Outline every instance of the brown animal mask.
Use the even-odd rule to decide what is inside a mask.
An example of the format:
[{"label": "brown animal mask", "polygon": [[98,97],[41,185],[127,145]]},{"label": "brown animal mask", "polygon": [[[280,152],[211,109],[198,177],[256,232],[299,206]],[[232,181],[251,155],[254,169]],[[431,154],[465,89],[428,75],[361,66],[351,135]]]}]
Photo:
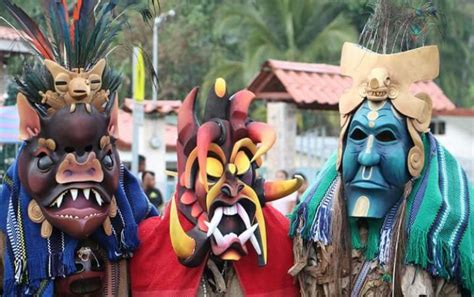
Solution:
[{"label": "brown animal mask", "polygon": [[51,225],[77,238],[85,238],[95,231],[102,224],[106,233],[110,233],[110,221],[109,216],[115,216],[116,207],[113,195],[116,191],[118,186],[120,161],[115,147],[113,134],[116,130],[118,108],[116,99],[112,111],[101,113],[93,107],[88,111],[85,104],[78,104],[75,112],[71,113],[68,105],[47,117],[40,116],[27,100],[25,96],[18,93],[18,107],[20,118],[20,136],[26,142],[18,158],[20,181],[28,193],[33,199],[29,206],[29,216],[32,221],[42,224],[42,237],[49,237],[52,230]]}]

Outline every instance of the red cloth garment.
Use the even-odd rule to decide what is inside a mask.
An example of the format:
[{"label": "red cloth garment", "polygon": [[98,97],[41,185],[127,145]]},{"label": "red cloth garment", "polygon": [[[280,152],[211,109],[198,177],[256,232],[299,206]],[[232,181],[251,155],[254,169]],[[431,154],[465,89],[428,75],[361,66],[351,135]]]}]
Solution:
[{"label": "red cloth garment", "polygon": [[[139,227],[139,238],[141,242],[139,249],[135,252],[131,262],[131,275],[132,295],[136,297],[154,296],[167,297],[193,297],[197,294],[205,264],[205,260],[200,266],[193,268],[182,265],[175,254],[171,244],[169,233],[169,210],[164,218],[154,217],[143,221]],[[299,291],[297,285],[288,273],[288,269],[293,265],[292,243],[288,235],[289,224],[288,220],[272,207],[267,205],[263,209],[267,232],[268,260],[267,265],[263,267],[258,266],[256,253],[249,242],[248,247],[249,254],[233,264],[242,289],[246,296],[258,297],[299,296]]]}]

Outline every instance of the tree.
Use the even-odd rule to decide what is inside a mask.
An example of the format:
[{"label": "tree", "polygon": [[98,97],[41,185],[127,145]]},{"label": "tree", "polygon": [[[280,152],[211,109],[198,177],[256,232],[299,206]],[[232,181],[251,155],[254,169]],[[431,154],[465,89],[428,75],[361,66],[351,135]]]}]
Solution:
[{"label": "tree", "polygon": [[258,1],[247,1],[240,3],[226,3],[220,7],[216,20],[215,33],[231,51],[219,53],[220,57],[208,73],[207,78],[219,76],[229,77],[233,83],[243,88],[259,70],[260,65],[267,59],[277,59],[306,62],[335,63],[339,60],[340,50],[344,41],[355,41],[357,37],[357,30],[347,17],[348,7],[346,3],[322,0],[303,0],[299,1],[283,0],[260,0]]},{"label": "tree", "polygon": [[438,0],[435,4],[437,5],[439,13],[439,19],[437,29],[433,31],[430,37],[433,44],[438,44],[440,49],[441,67],[439,81],[441,87],[445,93],[457,106],[464,107],[474,108],[474,32],[473,28],[474,4],[471,0],[449,1]]}]

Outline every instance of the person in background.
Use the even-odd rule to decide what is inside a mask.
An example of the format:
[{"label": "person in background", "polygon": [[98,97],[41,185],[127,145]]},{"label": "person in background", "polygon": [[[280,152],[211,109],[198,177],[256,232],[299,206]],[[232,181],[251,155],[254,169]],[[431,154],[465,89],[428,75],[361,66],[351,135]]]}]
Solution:
[{"label": "person in background", "polygon": [[293,178],[294,177],[298,175],[302,177],[303,179],[303,183],[299,189],[298,189],[296,193],[297,193],[296,204],[300,203],[301,199],[302,199],[303,195],[306,190],[308,186],[308,181],[306,177],[303,173],[299,172],[297,172],[293,174]]},{"label": "person in background", "polygon": [[[290,213],[295,206],[296,205],[297,193],[299,192],[293,192],[293,193],[287,196],[271,202],[268,203],[275,208],[281,213],[286,216]],[[288,172],[285,170],[281,169],[275,172],[275,180],[287,180],[289,176]]]},{"label": "person in background", "polygon": [[144,171],[142,175],[142,186],[145,193],[149,199],[152,204],[158,209],[163,205],[163,200],[161,192],[155,187],[156,183],[155,178],[155,173],[151,171]]},{"label": "person in background", "polygon": [[146,170],[146,157],[140,154],[138,156],[138,173],[137,175],[139,179],[143,180],[143,174]]}]

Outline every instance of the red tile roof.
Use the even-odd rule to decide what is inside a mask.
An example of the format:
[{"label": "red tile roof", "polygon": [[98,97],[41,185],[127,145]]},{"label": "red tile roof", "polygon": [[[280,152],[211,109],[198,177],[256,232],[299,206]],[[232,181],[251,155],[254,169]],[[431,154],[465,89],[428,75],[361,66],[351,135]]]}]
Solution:
[{"label": "red tile roof", "polygon": [[0,39],[12,41],[17,41],[21,39],[20,35],[13,29],[9,27],[4,26],[0,26]]},{"label": "red tile roof", "polygon": [[[118,120],[119,126],[119,136],[117,140],[117,144],[119,149],[126,151],[130,151],[131,149],[133,133],[132,132],[133,119],[132,114],[122,110],[119,110],[119,116]],[[166,148],[170,150],[176,150],[177,132],[177,126],[167,124],[165,127],[165,138]]]},{"label": "red tile roof", "polygon": [[[118,123],[119,125],[118,129],[119,135],[117,142],[119,149],[127,151],[131,150],[132,139],[133,119],[132,114],[134,101],[131,99],[126,99],[122,107],[119,111]],[[154,104],[149,100],[145,100],[144,105],[144,110],[146,114],[149,114],[157,112],[163,115],[171,113],[177,113],[181,105],[181,101],[177,100],[159,100]],[[165,127],[165,138],[166,148],[170,150],[176,150],[177,132],[177,126],[167,124]]]},{"label": "red tile roof", "polygon": [[474,117],[474,109],[468,108],[454,108],[456,109],[442,111],[434,112],[434,115],[451,116],[471,117]]},{"label": "red tile roof", "polygon": [[[144,100],[143,105],[144,103],[144,112],[147,114],[154,113],[158,113],[164,115],[171,113],[177,113],[182,103],[180,100],[159,100],[154,103],[150,100]],[[132,112],[134,103],[134,100],[127,98],[124,102],[123,107],[122,107],[125,111]]]},{"label": "red tile roof", "polygon": [[[257,98],[265,100],[275,100],[292,101],[299,105],[312,107],[318,109],[337,109],[338,102],[340,97],[351,85],[352,80],[350,77],[342,76],[338,66],[323,64],[302,63],[274,60],[268,60],[263,64],[260,72],[249,85],[248,89],[256,94]],[[412,85],[411,89],[412,93],[425,92],[430,95],[433,102],[433,107],[434,111],[450,110],[455,108],[455,106],[434,81],[424,81]]]}]

